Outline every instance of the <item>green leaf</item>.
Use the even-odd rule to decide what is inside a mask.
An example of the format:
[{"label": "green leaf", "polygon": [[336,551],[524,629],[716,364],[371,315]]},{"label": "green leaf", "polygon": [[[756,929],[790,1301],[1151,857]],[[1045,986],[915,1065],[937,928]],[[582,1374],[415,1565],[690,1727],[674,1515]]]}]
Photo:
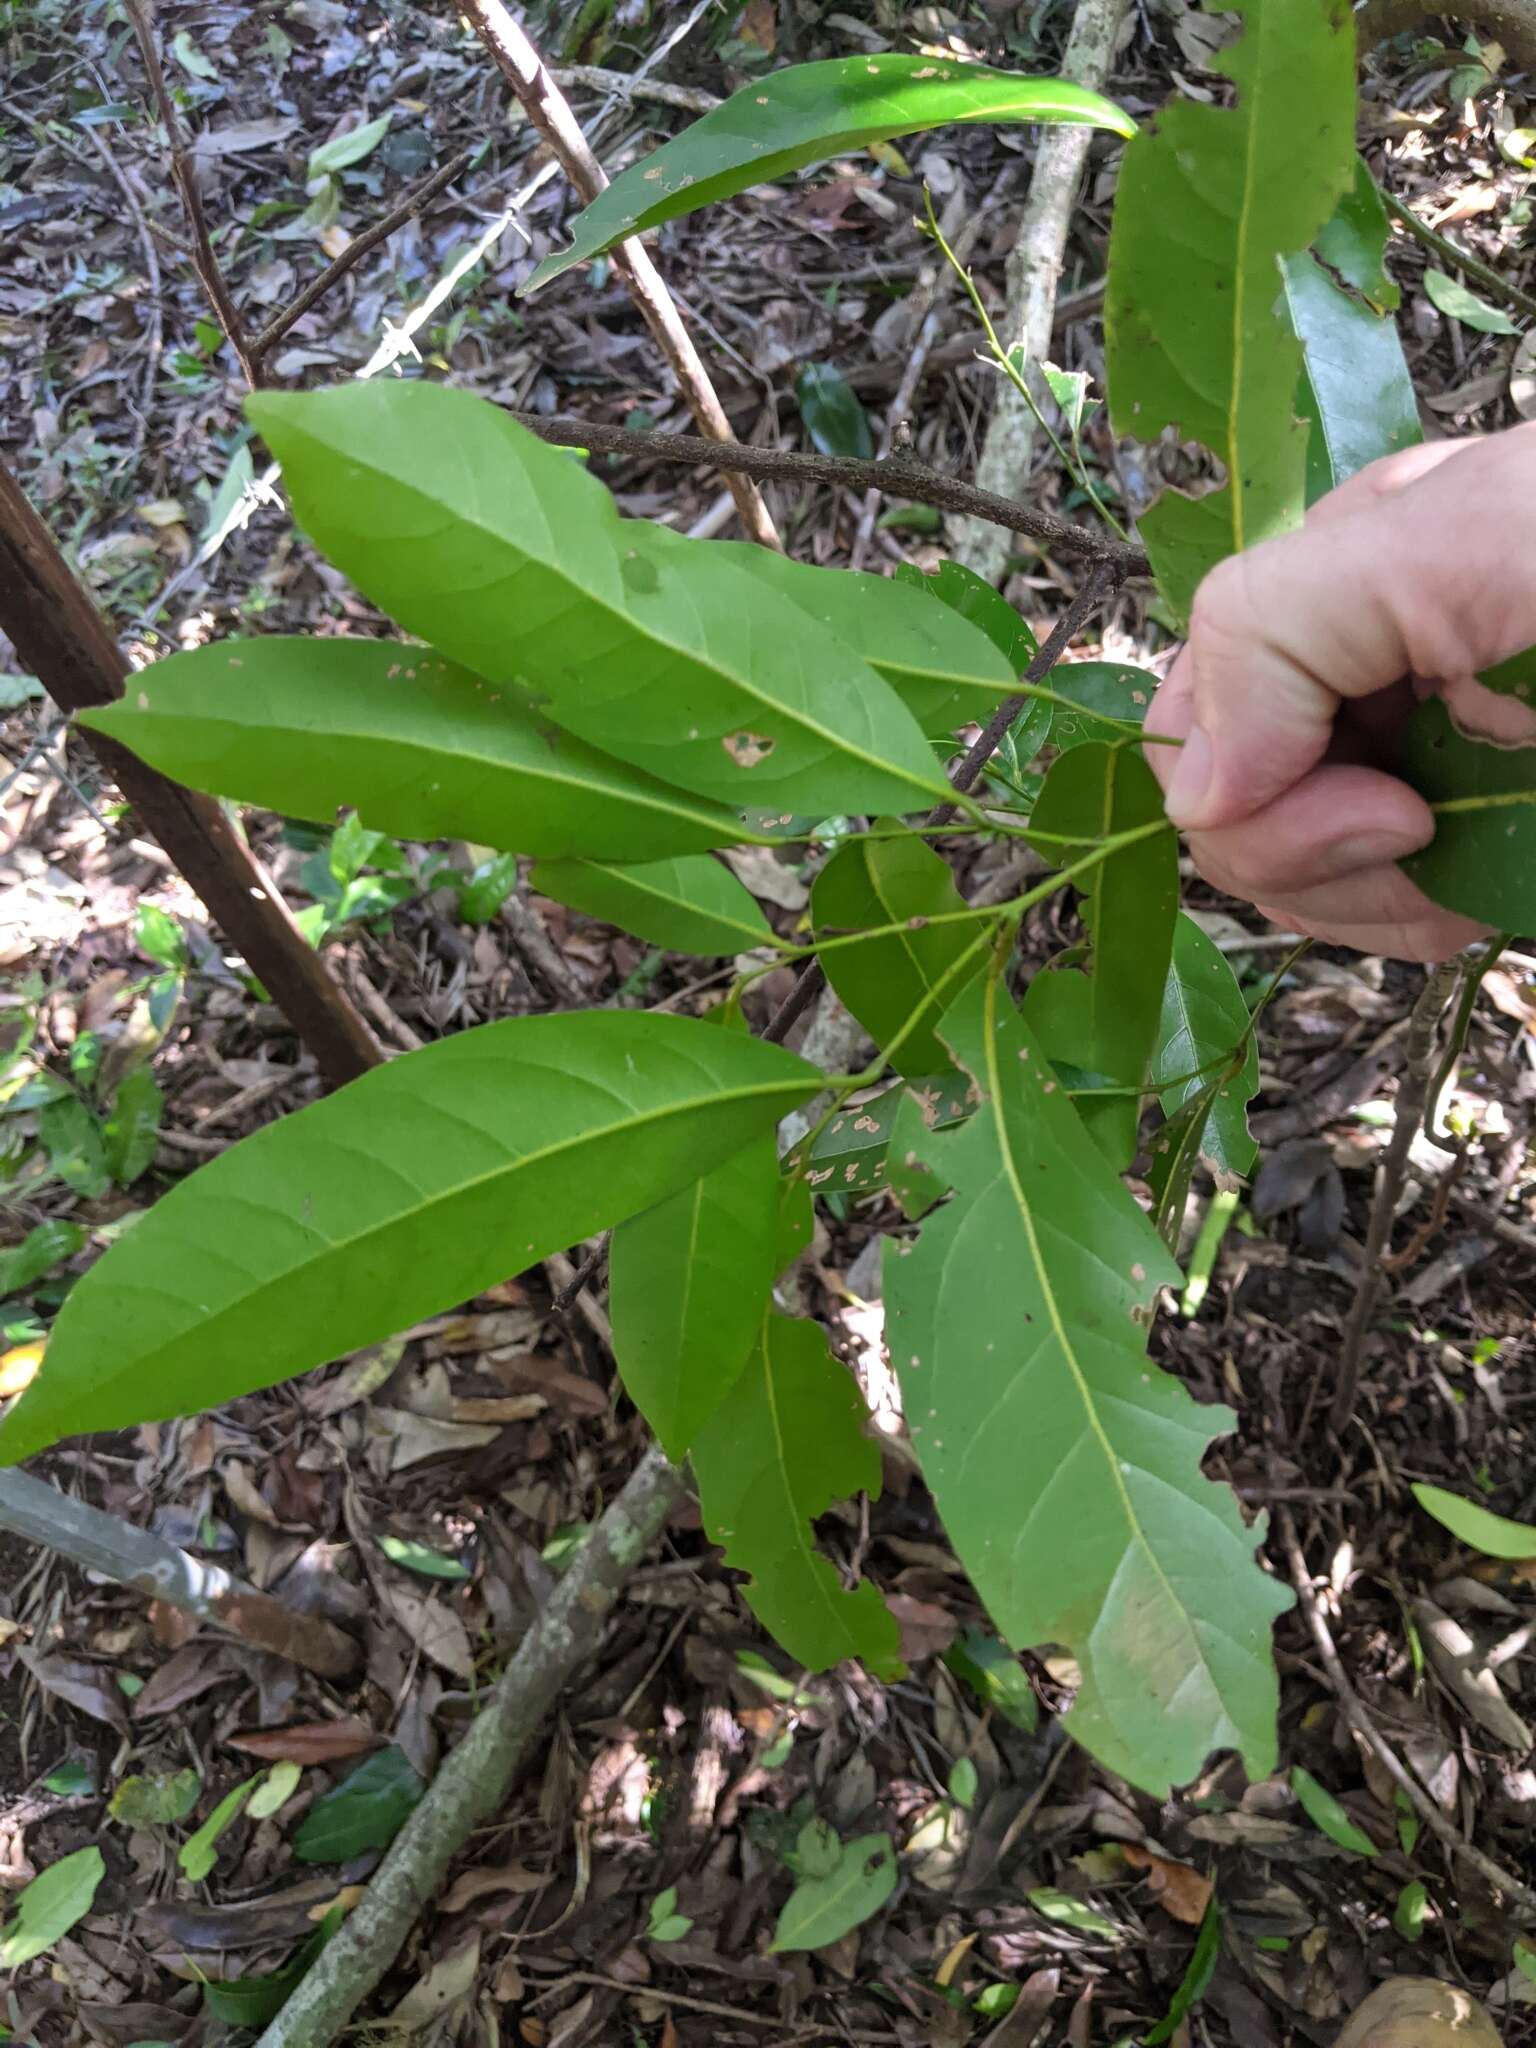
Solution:
[{"label": "green leaf", "polygon": [[1428,1893],[1424,1883],[1415,1880],[1404,1885],[1399,1894],[1393,1914],[1393,1927],[1402,1939],[1415,1943],[1421,1938],[1428,1909]]},{"label": "green leaf", "polygon": [[342,1923],[342,1909],[334,1907],[320,1927],[307,1939],[284,1966],[268,1974],[221,1981],[203,1979],[201,1987],[205,2009],[228,2025],[250,2029],[267,2026],[278,2014],[309,1968]]},{"label": "green leaf", "polygon": [[1121,1930],[1084,1902],[1057,1888],[1041,1887],[1027,1892],[1029,1903],[1048,1920],[1105,1941],[1117,1942],[1123,1937]]},{"label": "green leaf", "polygon": [[[893,579],[865,572],[812,567],[749,542],[695,542],[726,553],[735,564],[775,587],[851,647],[891,686],[928,735],[944,734],[969,721],[984,722],[1012,688],[1016,672],[990,636],[955,607],[932,605],[925,594],[936,581],[904,566]],[[1033,653],[1033,636],[1010,607],[1005,607],[1028,639]]]},{"label": "green leaf", "polygon": [[1515,1966],[1526,1979],[1536,1983],[1536,1949],[1517,1939],[1513,1944],[1512,1956]]},{"label": "green leaf", "polygon": [[101,1124],[93,1112],[75,1096],[62,1091],[44,1104],[38,1115],[38,1134],[48,1158],[51,1173],[87,1199],[96,1199],[105,1193],[110,1183]]},{"label": "green leaf", "polygon": [[310,154],[307,173],[308,181],[327,177],[364,161],[383,139],[390,127],[392,116],[387,113],[371,121],[363,124],[321,145]]},{"label": "green leaf", "polygon": [[419,1542],[384,1534],[378,1538],[379,1547],[390,1561],[421,1576],[460,1582],[468,1581],[473,1574],[458,1558],[450,1556]]},{"label": "green leaf", "polygon": [[756,901],[728,868],[702,854],[634,865],[606,865],[583,859],[539,862],[531,874],[532,887],[553,899],[671,951],[699,955],[731,955],[772,941],[773,933]]},{"label": "green leaf", "polygon": [[1038,650],[1038,642],[1030,626],[994,586],[960,562],[945,559],[933,573],[925,573],[909,563],[900,565],[893,581],[929,595],[982,632],[1002,654],[1014,679],[1020,678]]},{"label": "green leaf", "polygon": [[47,1789],[65,1798],[73,1798],[94,1792],[96,1781],[91,1767],[81,1759],[68,1759],[48,1774],[43,1781]]},{"label": "green leaf", "polygon": [[202,1789],[202,1779],[198,1769],[187,1767],[175,1772],[125,1777],[114,1790],[108,1805],[110,1817],[126,1825],[140,1827],[171,1824],[185,1819],[195,1808]]},{"label": "green leaf", "polygon": [[796,402],[812,446],[823,454],[869,460],[874,454],[873,436],[864,408],[842,375],[832,365],[812,363],[803,366],[795,379]]},{"label": "green leaf", "polygon": [[785,67],[747,85],[673,141],[625,171],[571,224],[572,246],[549,255],[521,289],[525,294],[628,236],[812,164],[882,141],[957,123],[1086,123],[1129,136],[1135,127],[1127,115],[1100,96],[1055,79],[1025,77],[925,56],[886,53]]},{"label": "green leaf", "polygon": [[1281,293],[1277,259],[1307,249],[1354,173],[1355,54],[1352,18],[1326,0],[1238,0],[1246,31],[1213,61],[1237,86],[1231,104],[1174,100],[1130,143],[1122,166],[1112,226],[1106,304],[1106,375],[1114,431],[1150,444],[1167,428],[1204,445],[1226,466],[1226,482],[1197,500],[1167,491],[1138,522],[1161,589],[1176,615],[1185,616],[1196,585],[1216,560],[1299,523],[1304,503],[1306,440],[1287,403],[1300,371],[1300,347],[1276,306]]},{"label": "green leaf", "polygon": [[819,1325],[769,1313],[749,1363],[693,1441],[692,1462],[699,1486],[704,1523],[711,1540],[725,1546],[727,1562],[752,1574],[745,1597],[766,1628],[789,1654],[814,1672],[848,1658],[860,1658],[877,1678],[900,1674],[897,1626],[871,1583],[845,1590],[831,1564],[813,1548],[811,1522],[834,1501],[860,1491],[877,1496],[882,1481],[879,1448],[864,1432],[865,1410],[850,1374],[831,1355]]},{"label": "green leaf", "polygon": [[256,1820],[268,1818],[276,1814],[297,1789],[302,1775],[302,1765],[291,1759],[283,1759],[272,1765],[251,1795],[246,1810],[249,1818]]},{"label": "green leaf", "polygon": [[766,1131],[822,1085],[819,1071],[780,1049],[679,1016],[592,1011],[487,1024],[404,1056],[245,1139],[174,1187],[70,1290],[39,1375],[0,1426],[0,1460],[24,1458],[63,1435],[197,1412],[385,1338],[664,1198]]},{"label": "green leaf", "polygon": [[652,1900],[648,1915],[647,1938],[662,1944],[670,1943],[684,1938],[694,1925],[693,1918],[676,1913],[677,1893],[676,1885],[665,1888]]},{"label": "green leaf", "polygon": [[1516,335],[1522,330],[1507,313],[1475,295],[1460,282],[1438,269],[1430,268],[1423,273],[1425,290],[1433,305],[1442,313],[1477,331],[1498,335]]},{"label": "green leaf", "polygon": [[246,408],[279,457],[298,520],[333,561],[404,626],[495,685],[519,681],[539,695],[557,724],[635,766],[705,797],[818,812],[908,807],[945,787],[915,721],[872,670],[799,608],[683,536],[641,520],[623,520],[605,487],[564,452],[545,444],[486,401],[438,385],[377,380],[318,393],[253,395]]},{"label": "green leaf", "polygon": [[1465,1544],[1490,1557],[1512,1560],[1536,1559],[1536,1528],[1495,1514],[1477,1504],[1430,1484],[1416,1483],[1410,1488],[1418,1505]]},{"label": "green leaf", "polygon": [[204,1881],[213,1870],[217,1857],[217,1846],[221,1837],[239,1816],[259,1779],[254,1776],[237,1785],[217,1804],[208,1818],[178,1849],[177,1860],[184,1876],[194,1883]]},{"label": "green leaf", "polygon": [[1435,837],[1427,848],[1400,863],[1405,871],[1435,902],[1500,929],[1536,930],[1536,747],[1504,748],[1468,738],[1457,729],[1441,699],[1435,696],[1417,705],[1399,739],[1399,772],[1437,811]]},{"label": "green leaf", "polygon": [[1376,1844],[1357,1827],[1339,1801],[1304,1768],[1295,1765],[1290,1772],[1291,1788],[1306,1814],[1320,1830],[1338,1845],[1360,1855],[1373,1858],[1378,1854]]},{"label": "green leaf", "polygon": [[1064,662],[1051,671],[1049,686],[1057,696],[1070,699],[1076,710],[1053,706],[1050,739],[1059,752],[1093,742],[1104,742],[1143,723],[1157,685],[1151,673],[1133,666],[1104,662]]},{"label": "green leaf", "polygon": [[477,926],[489,923],[518,884],[518,860],[515,854],[503,853],[477,863],[469,875],[457,887],[457,914],[463,922]]},{"label": "green leaf", "polygon": [[946,1788],[949,1798],[960,1808],[968,1810],[974,1806],[979,1784],[977,1767],[970,1757],[961,1757],[955,1761],[949,1773]]},{"label": "green leaf", "polygon": [[888,1835],[870,1834],[843,1844],[838,1864],[824,1875],[801,1877],[779,1916],[769,1951],[770,1955],[824,1948],[869,1919],[892,1896],[897,1876],[894,1848]]},{"label": "green leaf", "polygon": [[[943,1128],[970,1115],[973,1106],[966,1095],[966,1084],[951,1073],[918,1078],[898,1085],[865,1102],[844,1107],[812,1141],[804,1178],[810,1189],[823,1192],[859,1192],[885,1183],[889,1149],[901,1104],[909,1094],[918,1099],[929,1127]],[[784,1158],[785,1169],[800,1166],[804,1147],[796,1145]]]},{"label": "green leaf", "polygon": [[781,1192],[772,1138],[765,1135],[665,1202],[618,1225],[611,1242],[609,1303],[614,1356],[626,1389],[669,1455],[679,1461],[738,1380],[758,1342],[776,1268],[776,1234]]},{"label": "green leaf", "polygon": [[[1162,2044],[1172,2040],[1192,2009],[1201,2000],[1213,1977],[1221,1955],[1222,1938],[1222,1907],[1214,1890],[1207,1905],[1185,1973],[1171,2000],[1166,2016],[1144,2036],[1143,2048],[1162,2048]],[[1261,1936],[1259,1946],[1265,1945]]]},{"label": "green leaf", "polygon": [[1245,1525],[1232,1494],[1199,1472],[1206,1445],[1234,1425],[1228,1409],[1196,1405],[1180,1383],[1149,1365],[1142,1334],[1158,1289],[1179,1276],[1148,1220],[1084,1131],[1031,1031],[990,976],[977,976],[945,1020],[944,1035],[982,1100],[968,1124],[927,1138],[936,1162],[958,1192],[923,1223],[914,1248],[888,1241],[884,1265],[888,1338],[920,1461],[954,1547],[1005,1640],[1017,1647],[1053,1642],[1070,1647],[1083,1677],[1066,1729],[1109,1768],[1159,1796],[1192,1778],[1214,1748],[1237,1747],[1255,1778],[1274,1767],[1277,1687],[1267,1641],[1269,1619],[1290,1601],[1253,1559],[1264,1524]]},{"label": "green leaf", "polygon": [[[1211,1097],[1197,1143],[1221,1180],[1247,1177],[1257,1161],[1257,1147],[1248,1129],[1247,1106],[1259,1087],[1259,1060],[1248,1008],[1229,962],[1195,920],[1182,913],[1177,917],[1150,1078],[1170,1122],[1185,1104]],[[1241,1043],[1245,1049],[1234,1073],[1226,1056],[1234,1054]]]},{"label": "green leaf", "polygon": [[164,1103],[163,1094],[148,1066],[142,1065],[131,1070],[119,1084],[102,1128],[107,1168],[115,1185],[126,1188],[134,1183],[154,1163]]},{"label": "green leaf", "polygon": [[384,831],[415,839],[453,837],[534,854],[641,860],[754,839],[730,811],[675,789],[550,727],[507,688],[496,688],[431,651],[389,642],[271,636],[190,650],[140,671],[123,701],[82,715],[80,723],[118,739],[151,765],[184,784],[297,817],[329,823],[342,803],[355,803]]},{"label": "green leaf", "polygon": [[190,76],[203,81],[215,80],[218,76],[217,68],[198,48],[189,32],[181,29],[171,38],[171,50],[180,66]]},{"label": "green leaf", "polygon": [[45,1953],[90,1911],[98,1887],[106,1869],[100,1848],[89,1845],[66,1856],[39,1875],[15,1897],[13,1911],[0,1937],[0,1969],[13,1970]]},{"label": "green leaf", "polygon": [[1307,495],[1309,503],[1382,455],[1416,444],[1421,438],[1418,409],[1394,318],[1339,288],[1310,253],[1301,252],[1282,259],[1286,300],[1293,328],[1302,346],[1304,362],[1296,409],[1313,423],[1309,442]]},{"label": "green leaf", "polygon": [[41,700],[47,695],[39,679],[29,675],[0,673],[0,711],[14,710],[25,703]]},{"label": "green leaf", "polygon": [[990,1631],[973,1625],[944,1654],[943,1661],[949,1670],[972,1688],[982,1702],[1023,1733],[1033,1733],[1038,1725],[1039,1706],[1032,1684],[1014,1652]]},{"label": "green leaf", "polygon": [[[890,1044],[926,995],[942,983],[948,969],[975,943],[977,927],[962,921],[934,924],[927,920],[966,909],[947,863],[916,833],[900,832],[895,837],[858,835],[841,846],[812,885],[811,912],[819,939],[899,923],[903,929],[858,945],[830,948],[820,956],[831,987],[882,1048]],[[937,1003],[897,1048],[892,1061],[905,1076],[927,1076],[949,1065],[934,1027],[944,1005]],[[878,830],[897,829],[893,820],[879,820]]]},{"label": "green leaf", "polygon": [[373,1753],[312,1805],[293,1836],[293,1854],[298,1860],[313,1863],[343,1863],[367,1850],[386,1848],[425,1793],[425,1784],[403,1750],[393,1745]]},{"label": "green leaf", "polygon": [[[1081,916],[1093,942],[1086,972],[1073,965],[1037,973],[1030,984],[1023,1011],[1049,1058],[1104,1076],[1118,1089],[1142,1090],[1157,1039],[1178,903],[1178,843],[1171,829],[1101,861],[1087,876]],[[1138,752],[1090,741],[1062,755],[1052,767],[1031,818],[1032,827],[1078,843],[1045,845],[1048,857],[1063,866],[1107,836],[1154,822],[1164,816],[1160,786]],[[1084,1124],[1116,1165],[1128,1166],[1136,1148],[1140,1103],[1136,1093],[1079,1101]]]},{"label": "green leaf", "polygon": [[134,943],[138,952],[153,963],[170,972],[183,973],[190,967],[185,938],[179,921],[157,906],[141,902],[135,912]]},{"label": "green leaf", "polygon": [[87,1234],[80,1225],[61,1219],[51,1219],[31,1229],[20,1245],[0,1253],[0,1299],[24,1291],[82,1248]]},{"label": "green leaf", "polygon": [[1071,436],[1076,440],[1084,422],[1102,402],[1090,398],[1091,375],[1085,371],[1065,371],[1049,361],[1040,365],[1041,374],[1061,414]]}]

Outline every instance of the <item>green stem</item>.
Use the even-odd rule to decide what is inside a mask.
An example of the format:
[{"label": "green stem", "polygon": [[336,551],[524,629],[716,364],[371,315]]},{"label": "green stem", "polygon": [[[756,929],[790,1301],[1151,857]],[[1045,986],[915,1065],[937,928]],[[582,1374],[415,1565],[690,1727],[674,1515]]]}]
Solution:
[{"label": "green stem", "polygon": [[1476,255],[1462,248],[1423,221],[1377,181],[1373,180],[1378,194],[1387,210],[1410,237],[1445,263],[1475,280],[1483,289],[1531,318],[1536,318],[1536,299],[1501,275],[1499,271]]}]

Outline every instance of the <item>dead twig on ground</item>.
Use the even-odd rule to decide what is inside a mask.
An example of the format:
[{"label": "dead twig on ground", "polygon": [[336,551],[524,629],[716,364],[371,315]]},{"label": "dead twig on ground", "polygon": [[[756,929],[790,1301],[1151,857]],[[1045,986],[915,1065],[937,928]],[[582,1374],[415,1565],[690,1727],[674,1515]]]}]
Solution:
[{"label": "dead twig on ground", "polygon": [[[1023,374],[1039,404],[1052,403],[1039,366],[1050,351],[1058,289],[1073,210],[1093,131],[1085,126],[1065,125],[1041,130],[1028,198],[1007,266],[1007,305],[1002,327],[1006,343],[1023,351]],[[1011,494],[1026,486],[1031,470],[1037,421],[1020,394],[1000,380],[976,472],[979,487]],[[1060,64],[1060,76],[1089,89],[1103,90],[1126,9],[1126,0],[1079,0]],[[992,527],[972,523],[960,535],[957,553],[963,562],[990,581],[998,581],[1005,565],[1006,547]]]},{"label": "dead twig on ground", "polygon": [[[534,127],[550,146],[583,202],[590,204],[607,185],[607,179],[570,108],[530,40],[499,0],[468,0],[465,12]],[[731,441],[732,429],[713,385],[666,286],[638,238],[628,238],[611,252],[611,259],[663,353],[702,432],[716,441]],[[778,550],[783,546],[762,497],[743,471],[728,477],[744,529],[751,539]]]},{"label": "dead twig on ground", "polygon": [[[337,1086],[376,1065],[382,1055],[370,1031],[299,930],[274,886],[220,805],[163,777],[123,747],[97,734],[91,746],[123,793],[313,1054],[325,1078]],[[36,675],[59,707],[69,713],[112,703],[121,696],[129,668],[106,621],[69,568],[51,535],[5,467],[0,463],[0,626],[12,640],[22,665]]]},{"label": "dead twig on ground", "polygon": [[142,0],[125,0],[125,5],[142,58],[150,91],[169,142],[173,174],[192,241],[191,256],[197,274],[226,338],[234,350],[249,384],[255,389],[259,383],[259,364],[250,353],[245,329],[212,246],[194,170],[181,123],[165,81],[152,28]]},{"label": "dead twig on ground", "polygon": [[74,1498],[22,1470],[0,1471],[0,1526],[154,1600],[165,1602],[242,1640],[330,1678],[353,1672],[361,1660],[361,1647],[335,1625],[318,1616],[300,1614],[235,1579],[218,1566],[204,1564],[164,1539]]},{"label": "dead twig on ground", "polygon": [[823,483],[856,490],[870,488],[952,512],[965,513],[1040,542],[1045,547],[1111,566],[1117,581],[1150,573],[1147,554],[1139,547],[952,478],[907,455],[897,453],[875,461],[759,447],[731,441],[720,442],[694,436],[647,433],[561,416],[547,417],[509,409],[511,417],[549,443],[656,462],[712,467],[765,479]]},{"label": "dead twig on ground", "polygon": [[723,104],[719,96],[701,89],[626,73],[595,65],[575,64],[550,68],[550,76],[562,87],[575,86],[601,92],[620,102],[641,98],[703,116]]},{"label": "dead twig on ground", "polygon": [[646,1555],[685,1492],[682,1474],[654,1447],[583,1543],[487,1697],[469,1731],[446,1760],[371,1879],[359,1904],[261,2036],[256,2048],[321,2048],[334,2039],[393,1963],[416,1919],[437,1896],[449,1865],[475,1827],[496,1817],[547,1716],[601,1641],[602,1627],[630,1574]]},{"label": "dead twig on ground", "polygon": [[1466,1863],[1528,1918],[1536,1918],[1536,1894],[1459,1833],[1431,1795],[1419,1784],[1375,1725],[1347,1675],[1318,1600],[1289,1508],[1280,1502],[1274,1510],[1298,1599],[1332,1687],[1348,1722],[1410,1802],[1422,1821],[1455,1858]]},{"label": "dead twig on ground", "polygon": [[148,295],[146,357],[129,468],[136,466],[146,438],[163,348],[163,293],[158,255],[145,212],[135,189],[98,128],[91,127],[85,133],[122,194],[136,229],[144,259]]},{"label": "dead twig on ground", "polygon": [[1343,1331],[1334,1397],[1329,1412],[1329,1427],[1336,1436],[1349,1422],[1357,1400],[1364,1341],[1378,1297],[1394,1218],[1406,1178],[1410,1147],[1421,1125],[1435,1061],[1439,1023],[1456,980],[1459,964],[1455,960],[1431,967],[1410,1015],[1404,1069],[1398,1086],[1392,1134],[1378,1167],[1357,1292]]}]

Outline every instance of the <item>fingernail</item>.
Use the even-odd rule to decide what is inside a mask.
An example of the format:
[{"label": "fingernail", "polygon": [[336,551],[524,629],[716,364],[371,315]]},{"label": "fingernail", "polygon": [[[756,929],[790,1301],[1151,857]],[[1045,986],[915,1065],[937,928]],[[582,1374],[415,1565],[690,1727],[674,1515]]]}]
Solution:
[{"label": "fingernail", "polygon": [[1214,763],[1213,748],[1208,734],[1199,724],[1191,726],[1186,736],[1165,795],[1165,812],[1174,824],[1182,827],[1197,823],[1210,785]]}]

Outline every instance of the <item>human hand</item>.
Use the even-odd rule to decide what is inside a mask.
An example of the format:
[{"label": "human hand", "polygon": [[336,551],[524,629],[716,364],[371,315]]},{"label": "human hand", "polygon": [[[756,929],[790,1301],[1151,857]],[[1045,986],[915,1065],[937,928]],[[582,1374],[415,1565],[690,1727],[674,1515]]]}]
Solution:
[{"label": "human hand", "polygon": [[1439,690],[1464,729],[1511,745],[1536,741],[1536,710],[1477,684],[1475,675],[1536,641],[1536,422],[1490,438],[1420,445],[1374,463],[1312,507],[1302,528],[1226,560],[1205,578],[1194,601],[1189,638],[1147,714],[1146,731],[1184,742],[1146,748],[1172,819],[1185,833],[1198,870],[1215,887],[1254,902],[1278,924],[1368,953],[1438,961],[1485,934],[1484,928],[1431,902],[1395,864],[1433,838],[1434,815],[1415,791],[1374,763],[1388,757],[1391,738],[1428,686]]}]

